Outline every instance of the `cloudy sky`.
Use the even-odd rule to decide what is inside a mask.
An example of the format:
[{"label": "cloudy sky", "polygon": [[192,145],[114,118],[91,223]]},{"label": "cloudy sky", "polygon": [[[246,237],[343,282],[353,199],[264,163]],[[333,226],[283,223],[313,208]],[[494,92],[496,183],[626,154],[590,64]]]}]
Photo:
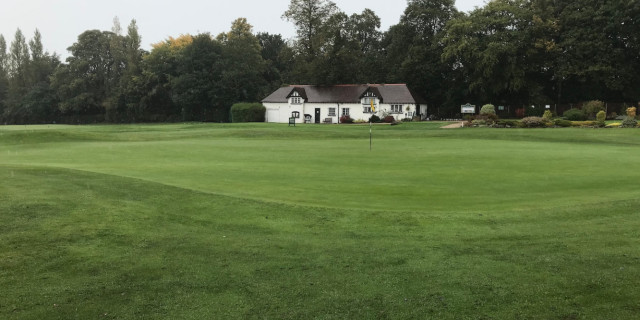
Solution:
[{"label": "cloudy sky", "polygon": [[[292,24],[281,19],[281,15],[287,8],[290,0],[271,0],[267,1],[253,0],[116,0],[105,1],[86,0],[3,0],[0,4],[0,31],[9,46],[17,28],[21,29],[27,38],[31,38],[36,28],[40,29],[46,51],[59,53],[63,58],[68,55],[66,49],[75,42],[79,34],[90,29],[111,30],[114,17],[118,17],[124,30],[132,19],[136,19],[143,42],[143,49],[150,49],[150,44],[161,41],[171,36],[209,32],[215,35],[228,30],[232,21],[239,17],[246,17],[254,27],[254,31],[281,34],[286,38],[293,38],[294,32]],[[360,12],[365,8],[371,8],[382,19],[382,30],[386,30],[392,25],[397,23],[407,4],[406,0],[371,0],[365,1],[343,0],[333,0],[341,10],[349,14]],[[456,0],[458,10],[467,11],[484,4],[486,0]]]}]

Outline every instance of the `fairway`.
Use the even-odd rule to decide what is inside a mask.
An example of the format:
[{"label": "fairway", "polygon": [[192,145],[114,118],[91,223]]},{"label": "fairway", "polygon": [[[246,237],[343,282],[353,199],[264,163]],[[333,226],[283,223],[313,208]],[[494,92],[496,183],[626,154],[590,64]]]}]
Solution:
[{"label": "fairway", "polygon": [[204,124],[61,126],[0,126],[0,319],[398,319],[419,318],[452,319],[636,319],[640,314],[640,172],[636,168],[640,153],[640,129],[440,129],[443,123],[407,123],[397,126],[374,126],[373,150],[369,149],[369,126],[246,124]]}]

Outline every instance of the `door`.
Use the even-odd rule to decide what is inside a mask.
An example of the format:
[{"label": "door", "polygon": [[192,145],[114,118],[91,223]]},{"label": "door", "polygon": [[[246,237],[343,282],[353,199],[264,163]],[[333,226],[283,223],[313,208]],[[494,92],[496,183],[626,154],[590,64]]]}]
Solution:
[{"label": "door", "polygon": [[277,109],[273,110],[269,109],[267,111],[267,117],[266,122],[279,122],[279,110]]},{"label": "door", "polygon": [[321,114],[321,109],[319,108],[315,108],[315,123],[317,124],[321,123],[321,118],[320,120]]}]

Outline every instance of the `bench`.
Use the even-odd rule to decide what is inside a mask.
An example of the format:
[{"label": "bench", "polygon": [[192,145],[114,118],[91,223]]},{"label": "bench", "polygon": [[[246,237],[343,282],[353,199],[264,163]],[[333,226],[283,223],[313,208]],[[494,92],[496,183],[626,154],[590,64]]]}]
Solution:
[{"label": "bench", "polygon": [[323,121],[323,123],[328,124],[332,124],[332,118],[325,118]]}]

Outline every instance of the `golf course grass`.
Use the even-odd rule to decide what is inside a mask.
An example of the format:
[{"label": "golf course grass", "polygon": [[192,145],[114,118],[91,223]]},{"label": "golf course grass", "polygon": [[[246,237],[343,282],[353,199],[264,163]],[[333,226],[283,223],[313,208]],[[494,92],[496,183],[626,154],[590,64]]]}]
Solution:
[{"label": "golf course grass", "polygon": [[369,149],[369,126],[245,124],[106,125],[90,126],[0,126],[0,319],[614,319],[637,319],[640,315],[640,155],[640,129],[440,129],[443,123],[407,123],[397,126],[374,126],[372,151]]}]

